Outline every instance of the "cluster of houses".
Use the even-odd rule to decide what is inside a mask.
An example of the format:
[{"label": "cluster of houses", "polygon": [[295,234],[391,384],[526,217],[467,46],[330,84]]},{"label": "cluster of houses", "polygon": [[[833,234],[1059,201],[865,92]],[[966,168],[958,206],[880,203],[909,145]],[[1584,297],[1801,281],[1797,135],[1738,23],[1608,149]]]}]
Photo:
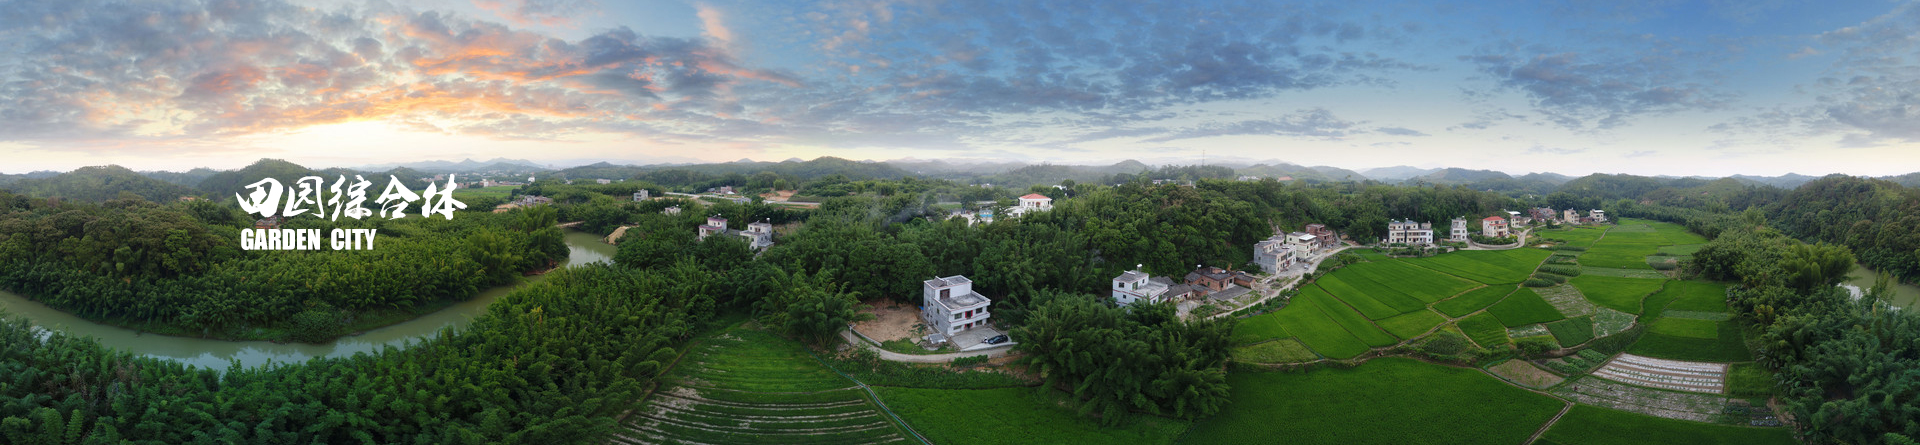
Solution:
[{"label": "cluster of houses", "polygon": [[504,213],[516,208],[523,208],[551,204],[554,200],[547,197],[524,195],[520,199],[504,204],[499,205],[494,208],[493,213]]},{"label": "cluster of houses", "polygon": [[1304,231],[1278,234],[1266,240],[1256,243],[1254,249],[1254,260],[1267,274],[1276,273],[1304,263],[1311,254],[1338,245],[1340,239],[1333,231],[1322,224],[1308,224]]},{"label": "cluster of houses", "polygon": [[[728,220],[717,215],[708,217],[705,224],[698,227],[698,239],[703,241],[712,235],[733,236],[739,236],[748,240],[752,249],[756,251],[760,251],[772,246],[773,226],[765,220],[748,224],[746,230],[734,230],[728,228]],[[676,213],[679,209],[673,208]]]},{"label": "cluster of houses", "polygon": [[[1561,214],[1549,208],[1533,208],[1527,212],[1505,211],[1506,216],[1491,216],[1481,219],[1480,234],[1487,237],[1512,237],[1514,229],[1538,222],[1553,222],[1573,225],[1603,223],[1608,221],[1604,210],[1590,210],[1586,216],[1580,216],[1576,210],[1568,209]],[[1407,220],[1390,220],[1386,242],[1391,244],[1430,245],[1434,243],[1434,234],[1430,223]],[[1467,242],[1473,232],[1468,219],[1462,217],[1452,219],[1448,240],[1455,242]]]}]

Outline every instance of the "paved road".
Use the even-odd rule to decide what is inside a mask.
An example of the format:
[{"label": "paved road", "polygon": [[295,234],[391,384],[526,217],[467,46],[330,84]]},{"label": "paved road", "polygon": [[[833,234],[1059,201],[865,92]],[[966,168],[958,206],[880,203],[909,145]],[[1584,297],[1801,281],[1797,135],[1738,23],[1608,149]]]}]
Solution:
[{"label": "paved road", "polygon": [[1518,241],[1514,244],[1502,246],[1486,245],[1470,242],[1468,247],[1461,250],[1510,250],[1525,247],[1527,244],[1526,240],[1532,228],[1529,228],[1519,233]]},{"label": "paved road", "polygon": [[1003,347],[985,351],[959,352],[952,353],[920,355],[899,353],[885,350],[863,340],[856,338],[850,330],[843,330],[842,335],[850,344],[873,351],[883,360],[914,363],[947,363],[956,358],[982,355],[986,355],[990,358],[996,358],[1006,356],[1011,347]]}]

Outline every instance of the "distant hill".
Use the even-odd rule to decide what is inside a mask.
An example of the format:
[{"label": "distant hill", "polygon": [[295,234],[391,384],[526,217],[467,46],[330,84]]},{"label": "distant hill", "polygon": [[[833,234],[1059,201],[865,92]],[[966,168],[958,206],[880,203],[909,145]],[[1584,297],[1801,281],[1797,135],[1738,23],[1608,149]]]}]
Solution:
[{"label": "distant hill", "polygon": [[426,161],[407,163],[399,163],[381,164],[356,167],[353,170],[366,171],[386,171],[398,168],[405,168],[430,173],[453,173],[499,171],[521,172],[532,171],[544,171],[549,169],[531,161],[522,159],[495,158],[484,161],[475,161],[471,159],[464,159],[458,162],[444,161]]},{"label": "distant hill", "polygon": [[1290,177],[1294,180],[1316,182],[1323,182],[1358,181],[1367,179],[1363,174],[1349,170],[1327,166],[1318,166],[1310,167],[1284,162],[1273,162],[1253,165],[1235,170],[1240,175],[1270,178]]},{"label": "distant hill", "polygon": [[1367,178],[1385,182],[1396,182],[1419,176],[1426,175],[1432,173],[1440,169],[1425,169],[1409,166],[1394,166],[1392,167],[1386,167],[1366,169],[1359,172]]},{"label": "distant hill", "polygon": [[1882,178],[1902,185],[1908,187],[1920,188],[1920,172],[1916,172],[1903,175],[1895,176],[1890,176]]},{"label": "distant hill", "polygon": [[183,172],[155,171],[143,171],[138,173],[140,174],[155,179],[187,187],[195,187],[206,178],[218,173],[220,171],[202,167]]},{"label": "distant hill", "polygon": [[1507,180],[1514,179],[1509,175],[1502,172],[1487,170],[1473,170],[1458,168],[1447,168],[1406,179],[1402,182],[1408,184],[1422,183],[1448,185],[1465,184],[1493,180]]},{"label": "distant hill", "polygon": [[1730,178],[1787,189],[1793,189],[1813,180],[1818,179],[1818,177],[1790,173],[1785,175],[1775,177],[1771,177],[1744,175],[1736,175],[1730,176]]},{"label": "distant hill", "polygon": [[21,179],[1,187],[16,193],[45,198],[58,198],[97,202],[120,198],[122,193],[128,193],[153,202],[163,202],[175,200],[182,196],[199,195],[195,189],[151,178],[117,165],[82,167],[70,172],[49,177]]}]

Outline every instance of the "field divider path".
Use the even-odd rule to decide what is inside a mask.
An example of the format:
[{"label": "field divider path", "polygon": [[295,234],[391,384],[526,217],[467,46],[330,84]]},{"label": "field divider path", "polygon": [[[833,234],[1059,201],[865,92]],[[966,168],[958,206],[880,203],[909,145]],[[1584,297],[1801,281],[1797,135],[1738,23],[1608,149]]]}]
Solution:
[{"label": "field divider path", "polygon": [[1575,403],[1567,400],[1563,406],[1562,410],[1544,424],[1528,439],[1521,445],[1529,445],[1534,443],[1559,420],[1568,413]]}]

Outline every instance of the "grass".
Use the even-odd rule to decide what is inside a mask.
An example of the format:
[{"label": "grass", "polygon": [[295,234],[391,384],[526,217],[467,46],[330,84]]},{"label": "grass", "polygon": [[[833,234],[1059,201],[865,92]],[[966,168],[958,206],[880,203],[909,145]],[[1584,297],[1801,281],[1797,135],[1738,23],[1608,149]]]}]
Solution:
[{"label": "grass", "polygon": [[1515,249],[1496,251],[1460,251],[1432,257],[1402,260],[1407,263],[1475,281],[1487,284],[1516,284],[1522,282],[1543,261],[1553,252],[1541,249]]},{"label": "grass", "polygon": [[1480,313],[1463,319],[1458,322],[1459,327],[1468,337],[1481,346],[1490,349],[1497,349],[1502,346],[1508,345],[1510,341],[1505,328],[1497,318],[1487,313]]},{"label": "grass", "polygon": [[1536,389],[1552,387],[1565,379],[1540,368],[1525,360],[1508,360],[1497,365],[1489,367],[1488,371],[1521,385]]},{"label": "grass", "polygon": [[1781,428],[1754,428],[1711,424],[1661,418],[1585,405],[1576,405],[1535,443],[1542,444],[1579,445],[1650,444],[1747,445],[1798,444],[1788,429]]},{"label": "grass", "polygon": [[772,443],[792,441],[799,436],[816,443],[875,443],[905,439],[905,433],[879,412],[866,393],[853,387],[853,382],[824,367],[796,343],[760,330],[736,327],[711,333],[690,344],[685,356],[661,380],[661,387],[623,422],[620,434],[645,443],[695,442],[700,443]]},{"label": "grass", "polygon": [[[1380,297],[1389,297],[1384,294],[1371,294],[1362,291],[1348,284],[1335,273],[1319,278],[1314,285],[1319,288],[1352,306],[1371,319],[1382,319],[1409,311],[1382,302]],[[1410,308],[1420,306],[1418,300],[1401,295],[1396,292],[1390,296],[1398,301],[1404,300],[1403,305]]]},{"label": "grass", "polygon": [[1755,363],[1737,363],[1730,366],[1725,383],[1728,394],[1735,397],[1757,397],[1764,398],[1773,396],[1775,382],[1772,375]]},{"label": "grass", "polygon": [[1510,327],[1561,320],[1567,318],[1537,294],[1534,290],[1523,288],[1511,294],[1503,301],[1488,308],[1487,312],[1498,318],[1503,325]]},{"label": "grass", "polygon": [[1249,363],[1295,363],[1311,361],[1320,358],[1297,340],[1290,338],[1284,338],[1246,346],[1235,347],[1231,349],[1231,354],[1234,360]]},{"label": "grass", "polygon": [[1283,327],[1279,313],[1289,310],[1284,308],[1275,312],[1252,317],[1239,321],[1235,326],[1229,341],[1233,344],[1242,345],[1257,343],[1273,339],[1291,337],[1292,335]]},{"label": "grass", "polygon": [[1445,318],[1431,311],[1423,310],[1381,320],[1377,323],[1391,334],[1402,339],[1411,339],[1430,331],[1435,327],[1446,322]]},{"label": "grass", "polygon": [[918,345],[915,341],[908,339],[895,339],[882,342],[881,348],[888,351],[899,353],[915,355],[927,355],[951,353],[956,351],[949,345],[944,345],[935,350],[928,350]]},{"label": "grass", "polygon": [[1602,228],[1582,226],[1563,229],[1537,231],[1533,233],[1533,237],[1563,241],[1568,245],[1579,246],[1590,246],[1607,231]]},{"label": "grass", "polygon": [[1648,295],[1661,290],[1663,281],[1655,280],[1587,275],[1583,275],[1572,279],[1570,283],[1592,302],[1601,306],[1629,313],[1637,314],[1642,313],[1642,300]]},{"label": "grass", "polygon": [[1388,289],[1414,298],[1421,303],[1415,308],[1402,308],[1402,312],[1410,312],[1431,303],[1477,286],[1474,282],[1395,260],[1391,261],[1378,261],[1350,266],[1334,273],[1341,274],[1343,279],[1363,291],[1373,292]]},{"label": "grass", "polygon": [[1577,317],[1546,324],[1546,326],[1560,344],[1570,347],[1584,343],[1592,339],[1594,331],[1592,317]]},{"label": "grass", "polygon": [[947,444],[1052,444],[1169,443],[1189,426],[1183,420],[1136,414],[1112,427],[1102,426],[1099,419],[1080,415],[1066,403],[1066,395],[1055,391],[1039,396],[1030,388],[1011,388],[976,390],[941,390],[881,387],[875,389],[891,409],[931,442]]},{"label": "grass", "polygon": [[[1435,365],[1404,358],[1381,358],[1350,369],[1321,369],[1303,373],[1239,372],[1227,375],[1232,388],[1231,401],[1219,414],[1196,423],[1181,441],[1194,444],[1327,444],[1396,443],[1447,444],[1521,443],[1562,407],[1558,400],[1507,384],[1476,370]],[[1462,413],[1460,407],[1472,407],[1471,415]]]},{"label": "grass", "polygon": [[497,198],[504,202],[518,186],[493,186],[495,187],[475,188],[458,188],[454,190],[453,196],[456,200],[465,201],[472,199],[487,197]]},{"label": "grass", "polygon": [[1704,244],[1684,244],[1680,245],[1663,246],[1658,249],[1658,252],[1674,256],[1692,256],[1704,246]]},{"label": "grass", "polygon": [[[1731,321],[1710,321],[1673,318],[1662,318],[1653,322],[1653,327],[1626,351],[1633,354],[1667,359],[1717,362],[1743,362],[1752,360],[1751,352],[1745,345],[1741,329]],[[1712,337],[1702,337],[1708,331],[1698,324],[1712,325]]]},{"label": "grass", "polygon": [[1435,305],[1435,309],[1451,317],[1460,317],[1485,308],[1498,302],[1509,294],[1515,291],[1515,287],[1505,286],[1490,286],[1480,288],[1441,302]]}]

